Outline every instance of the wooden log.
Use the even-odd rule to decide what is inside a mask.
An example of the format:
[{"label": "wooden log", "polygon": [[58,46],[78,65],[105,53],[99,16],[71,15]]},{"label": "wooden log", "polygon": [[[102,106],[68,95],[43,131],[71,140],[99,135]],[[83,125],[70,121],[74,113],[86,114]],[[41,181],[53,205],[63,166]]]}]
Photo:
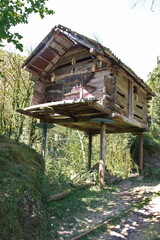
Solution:
[{"label": "wooden log", "polygon": [[99,60],[104,62],[108,62],[108,59],[102,54],[98,53],[96,49],[94,48],[90,48],[90,54],[97,57]]},{"label": "wooden log", "polygon": [[105,123],[103,123],[101,124],[100,137],[100,154],[99,169],[99,174],[100,186],[103,187],[104,187],[105,181],[105,141],[106,127]]},{"label": "wooden log", "polygon": [[143,154],[144,156],[143,151],[143,133],[139,135],[139,175],[142,176],[143,174]]},{"label": "wooden log", "polygon": [[89,187],[94,184],[90,181],[91,180],[85,181],[80,180],[75,184],[73,183],[69,183],[69,185],[73,188],[79,188],[83,189],[84,188]]},{"label": "wooden log", "polygon": [[77,187],[82,188],[82,189],[88,187],[89,187],[93,184],[92,183],[91,181],[81,181],[77,183]]},{"label": "wooden log", "polygon": [[70,194],[70,189],[61,193],[49,196],[48,196],[46,200],[47,202],[56,201],[60,200],[64,198]]}]

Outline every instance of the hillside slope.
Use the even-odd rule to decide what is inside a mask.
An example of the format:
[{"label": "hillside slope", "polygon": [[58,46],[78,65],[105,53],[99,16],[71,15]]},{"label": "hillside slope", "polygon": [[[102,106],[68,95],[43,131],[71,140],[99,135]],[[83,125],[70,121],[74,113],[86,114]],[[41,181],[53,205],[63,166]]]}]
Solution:
[{"label": "hillside slope", "polygon": [[24,144],[17,143],[2,136],[0,136],[0,215],[2,231],[0,240],[38,240],[43,239],[43,231],[45,214],[43,210],[42,199],[42,184],[44,169],[44,162],[40,155],[30,148]]}]

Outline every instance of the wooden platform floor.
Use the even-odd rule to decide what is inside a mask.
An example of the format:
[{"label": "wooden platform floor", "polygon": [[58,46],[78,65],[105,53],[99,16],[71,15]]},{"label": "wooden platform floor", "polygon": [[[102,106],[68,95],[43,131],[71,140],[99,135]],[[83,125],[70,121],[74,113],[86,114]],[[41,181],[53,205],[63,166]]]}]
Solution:
[{"label": "wooden platform floor", "polygon": [[102,123],[106,123],[106,133],[112,133],[135,132],[142,132],[147,131],[147,126],[137,121],[123,116],[117,113],[110,113],[109,109],[104,108],[101,104],[93,100],[83,99],[77,100],[69,100],[56,102],[52,102],[35,105],[22,109],[17,109],[17,112],[26,115],[39,119],[40,119],[40,122],[53,123],[71,128],[80,130],[85,132],[89,134],[96,134],[100,133],[100,128]]}]

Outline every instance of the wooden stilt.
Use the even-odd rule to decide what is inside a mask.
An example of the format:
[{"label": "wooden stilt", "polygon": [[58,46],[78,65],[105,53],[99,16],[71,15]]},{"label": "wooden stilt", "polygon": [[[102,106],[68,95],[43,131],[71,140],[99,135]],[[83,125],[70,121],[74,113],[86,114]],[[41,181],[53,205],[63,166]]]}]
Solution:
[{"label": "wooden stilt", "polygon": [[139,135],[139,175],[142,176],[143,174],[143,150],[144,152],[143,147],[143,133]]},{"label": "wooden stilt", "polygon": [[38,125],[36,126],[42,129],[42,145],[41,154],[45,160],[46,151],[46,147],[47,133],[47,129],[50,129],[54,127],[54,125],[49,123],[43,122],[41,122],[35,125]]},{"label": "wooden stilt", "polygon": [[99,174],[100,186],[103,187],[104,187],[105,179],[105,140],[106,130],[106,126],[103,122],[101,125],[100,138],[100,154],[99,169]]},{"label": "wooden stilt", "polygon": [[92,168],[91,167],[91,162],[92,148],[92,136],[93,135],[89,134],[88,139],[89,140],[88,145],[88,169]]},{"label": "wooden stilt", "polygon": [[42,148],[41,153],[44,159],[45,159],[46,151],[46,146],[47,132],[47,126],[48,125],[44,124],[42,130]]}]

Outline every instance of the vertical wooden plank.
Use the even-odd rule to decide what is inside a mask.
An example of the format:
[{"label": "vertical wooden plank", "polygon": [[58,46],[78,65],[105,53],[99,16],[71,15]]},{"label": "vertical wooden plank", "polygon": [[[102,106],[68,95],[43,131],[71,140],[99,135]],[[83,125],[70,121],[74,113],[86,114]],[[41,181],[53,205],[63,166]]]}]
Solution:
[{"label": "vertical wooden plank", "polygon": [[139,135],[139,175],[142,176],[143,174],[143,157],[144,153],[142,152],[144,152],[143,147],[143,133]]},{"label": "vertical wooden plank", "polygon": [[105,139],[106,131],[106,127],[105,123],[101,123],[100,138],[100,154],[99,169],[99,176],[100,186],[103,187],[104,187],[105,181]]},{"label": "vertical wooden plank", "polygon": [[88,145],[88,168],[90,171],[91,166],[91,162],[92,148],[92,136],[93,135],[89,134],[88,139],[89,140]]},{"label": "vertical wooden plank", "polygon": [[116,89],[117,79],[116,81],[116,76],[112,76],[111,79],[111,87],[109,91],[110,99],[110,109],[113,111],[115,111],[116,99],[115,100]]},{"label": "vertical wooden plank", "polygon": [[[107,78],[105,74],[104,78],[104,82],[103,91],[103,102],[102,103],[104,107],[107,107],[107,81],[111,80]],[[109,105],[109,104],[108,103],[108,105]]]},{"label": "vertical wooden plank", "polygon": [[80,99],[83,99],[83,85],[84,79],[84,75],[82,75],[81,83],[80,92]]},{"label": "vertical wooden plank", "polygon": [[115,91],[116,81],[116,77],[114,76],[109,76],[105,75],[104,77],[103,86],[103,97],[102,102],[103,106],[110,109],[110,111],[115,110]]},{"label": "vertical wooden plank", "polygon": [[133,84],[131,80],[129,78],[128,83],[128,115],[131,120],[133,117]]}]

